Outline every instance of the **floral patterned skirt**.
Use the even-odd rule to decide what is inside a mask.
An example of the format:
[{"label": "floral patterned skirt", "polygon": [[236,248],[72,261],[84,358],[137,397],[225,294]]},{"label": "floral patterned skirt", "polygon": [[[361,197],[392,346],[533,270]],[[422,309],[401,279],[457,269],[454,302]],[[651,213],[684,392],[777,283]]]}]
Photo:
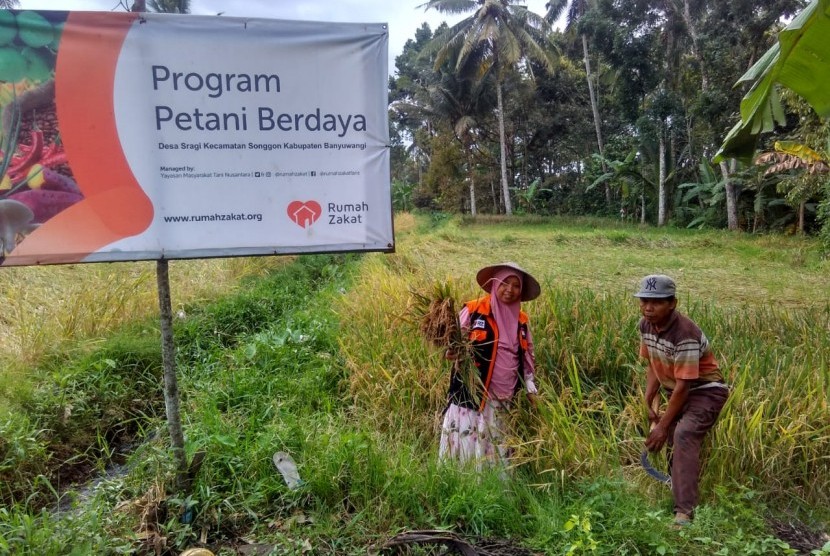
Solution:
[{"label": "floral patterned skirt", "polygon": [[509,449],[504,443],[504,416],[509,408],[510,402],[489,399],[482,412],[450,404],[444,415],[439,450],[439,461],[453,460],[461,463],[474,462],[477,469],[487,466],[506,466],[509,455]]}]

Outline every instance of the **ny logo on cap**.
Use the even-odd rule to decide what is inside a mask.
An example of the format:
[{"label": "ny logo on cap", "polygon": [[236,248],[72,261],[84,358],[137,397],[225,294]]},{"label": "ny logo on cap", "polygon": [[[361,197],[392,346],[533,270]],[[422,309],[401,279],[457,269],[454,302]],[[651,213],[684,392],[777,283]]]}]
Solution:
[{"label": "ny logo on cap", "polygon": [[646,279],[645,289],[648,290],[656,290],[657,288],[657,279],[654,277]]}]

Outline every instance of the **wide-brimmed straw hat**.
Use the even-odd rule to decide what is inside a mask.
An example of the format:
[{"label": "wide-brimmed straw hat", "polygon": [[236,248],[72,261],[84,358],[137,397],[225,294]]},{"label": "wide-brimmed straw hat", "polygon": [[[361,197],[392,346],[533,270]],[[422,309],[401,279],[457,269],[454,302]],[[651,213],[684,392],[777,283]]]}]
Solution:
[{"label": "wide-brimmed straw hat", "polygon": [[495,274],[501,269],[508,268],[516,271],[520,274],[522,281],[521,301],[529,301],[538,297],[541,292],[541,288],[537,280],[530,274],[514,262],[506,262],[493,265],[487,266],[478,271],[475,279],[485,292],[491,293],[492,280]]}]

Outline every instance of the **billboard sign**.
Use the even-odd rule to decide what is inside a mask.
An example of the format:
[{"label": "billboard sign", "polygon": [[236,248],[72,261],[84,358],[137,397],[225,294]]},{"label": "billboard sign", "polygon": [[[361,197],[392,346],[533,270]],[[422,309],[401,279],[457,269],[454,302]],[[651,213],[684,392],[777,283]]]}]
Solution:
[{"label": "billboard sign", "polygon": [[388,32],[385,24],[329,23],[161,14],[0,10],[0,105],[2,120],[0,207],[0,246],[3,266],[18,265],[342,251],[393,251],[387,112]]}]

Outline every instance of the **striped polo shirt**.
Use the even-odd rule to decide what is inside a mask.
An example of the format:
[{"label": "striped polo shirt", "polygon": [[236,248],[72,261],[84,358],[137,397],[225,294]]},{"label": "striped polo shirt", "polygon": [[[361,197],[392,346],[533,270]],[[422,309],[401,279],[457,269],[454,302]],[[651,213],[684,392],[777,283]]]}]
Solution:
[{"label": "striped polo shirt", "polygon": [[690,380],[693,388],[709,382],[722,382],[723,377],[706,336],[692,320],[675,310],[671,315],[664,329],[658,329],[642,317],[639,323],[639,330],[641,339],[640,355],[648,360],[649,367],[655,374],[664,389],[673,390],[677,379]]}]

